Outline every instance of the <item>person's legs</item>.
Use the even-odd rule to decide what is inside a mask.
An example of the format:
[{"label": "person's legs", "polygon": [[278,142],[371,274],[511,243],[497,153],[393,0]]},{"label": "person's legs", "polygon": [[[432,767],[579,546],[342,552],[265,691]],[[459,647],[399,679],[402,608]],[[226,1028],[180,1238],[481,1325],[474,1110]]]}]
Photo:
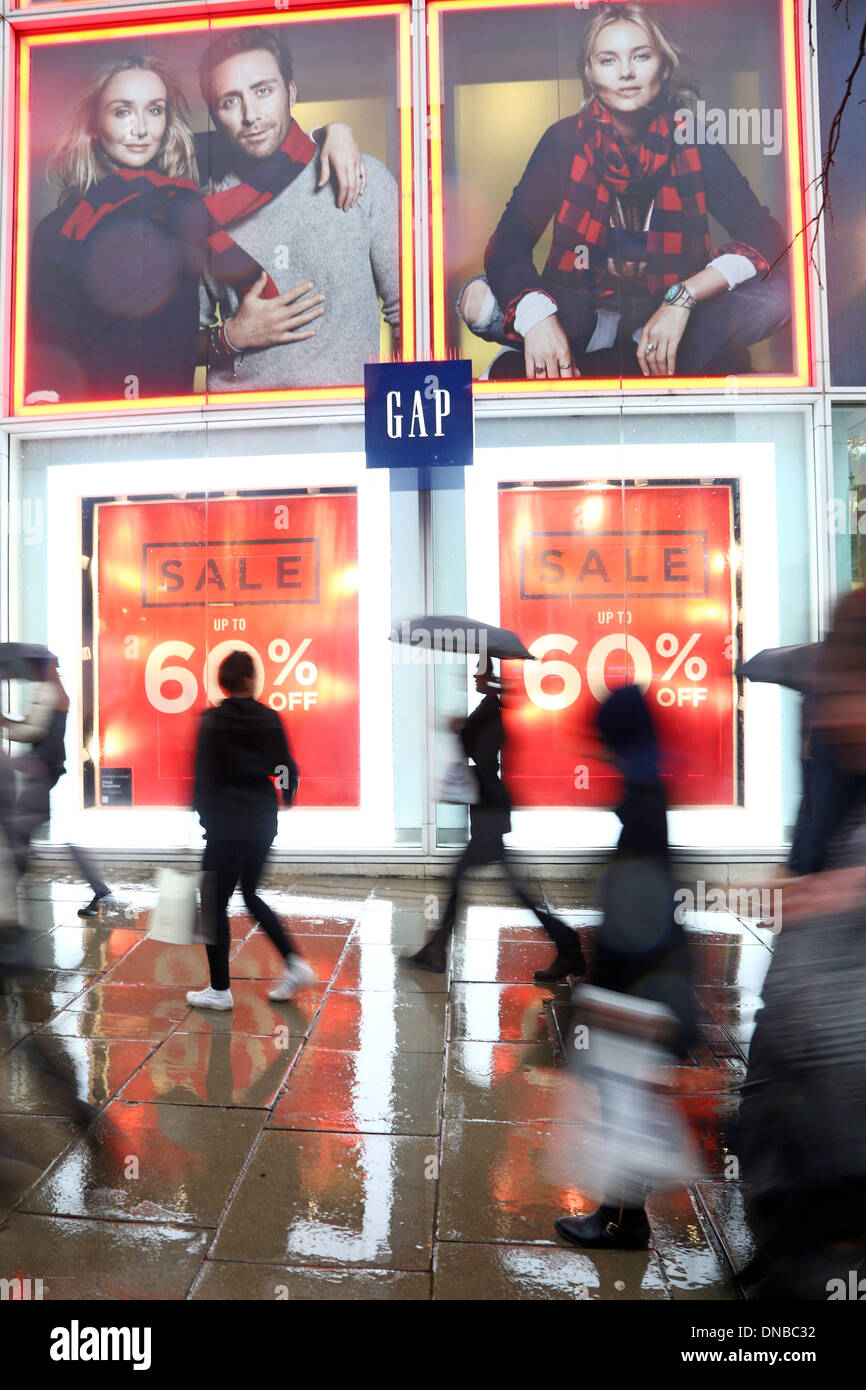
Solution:
[{"label": "person's legs", "polygon": [[[569,342],[574,363],[581,376],[601,377],[631,374],[629,361],[622,362],[618,333],[620,316],[616,311],[597,304],[591,291],[579,288],[557,287],[553,292],[557,305],[557,315]],[[522,350],[503,353],[491,364],[488,375],[489,380],[525,379],[525,362]],[[481,322],[490,311],[476,288],[478,282],[472,281],[464,288],[463,295],[469,309],[474,309]],[[514,347],[513,341],[501,331],[505,320],[494,300],[495,314],[488,328],[480,336]]]},{"label": "person's legs", "polygon": [[245,904],[267,935],[285,963],[284,977],[276,987],[269,992],[269,998],[275,1002],[287,1002],[301,987],[315,982],[315,973],[301,956],[296,944],[278,916],[257,893],[258,884],[272,841],[268,837],[243,843],[240,849],[240,874],[241,888]]},{"label": "person's legs", "polygon": [[442,918],[422,948],[413,954],[400,957],[403,964],[429,970],[435,973],[444,973],[447,966],[447,944],[455,925],[459,903],[460,884],[468,869],[484,861],[480,859],[478,846],[471,838],[455,865],[449,896]]},{"label": "person's legs", "polygon": [[548,970],[534,972],[537,980],[555,980],[569,974],[586,974],[586,965],[578,934],[555,915],[531,898],[507,857],[504,862],[506,876],[513,893],[522,904],[535,915],[540,924],[557,948],[556,958]]},{"label": "person's legs", "polygon": [[265,932],[283,959],[299,954],[293,941],[274,911],[257,893],[258,884],[272,843],[270,838],[242,842],[239,848],[240,886],[246,907]]},{"label": "person's legs", "polygon": [[230,987],[229,956],[230,946],[230,931],[227,908],[240,873],[240,858],[236,842],[223,840],[219,841],[208,839],[201,866],[205,876],[202,890],[203,910],[211,922],[212,941],[206,946],[211,988],[217,991],[228,991]]},{"label": "person's legs", "polygon": [[97,916],[99,911],[99,903],[103,899],[111,896],[111,889],[102,878],[95,860],[80,846],[69,844],[68,849],[81,875],[89,884],[92,894],[92,899],[86,906],[78,910],[78,915],[84,917]]},{"label": "person's legs", "polygon": [[26,872],[30,856],[30,844],[33,833],[50,819],[50,790],[55,780],[40,759],[33,755],[13,759],[13,766],[17,775],[22,778],[21,788],[16,798],[13,818],[10,830],[10,840],[19,874]]},{"label": "person's legs", "polygon": [[790,319],[790,287],[788,277],[783,271],[776,271],[765,279],[759,275],[732,290],[702,304],[691,314],[677,353],[677,375],[719,374],[726,368],[735,371],[744,361],[749,347],[781,331]]}]

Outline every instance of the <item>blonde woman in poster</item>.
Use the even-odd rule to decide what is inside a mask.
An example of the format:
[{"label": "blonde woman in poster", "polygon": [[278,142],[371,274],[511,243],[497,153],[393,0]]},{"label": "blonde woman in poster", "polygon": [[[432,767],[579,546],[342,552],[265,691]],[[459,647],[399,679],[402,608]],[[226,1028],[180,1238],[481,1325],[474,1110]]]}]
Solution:
[{"label": "blonde woman in poster", "polygon": [[[206,362],[213,343],[199,333],[199,285],[205,269],[240,293],[270,300],[267,318],[258,317],[259,346],[305,339],[314,333],[321,300],[310,284],[299,284],[280,296],[260,265],[238,247],[225,230],[235,218],[220,195],[203,196],[187,103],[178,77],[162,58],[129,54],[101,68],[82,91],[49,171],[58,186],[58,207],[35,227],[30,272],[27,404],[168,397],[193,393],[196,362]],[[334,174],[338,184],[337,201],[351,205],[363,183],[360,151],[348,126],[326,127],[320,160],[320,186]],[[286,176],[278,158],[264,171],[268,185],[258,197],[272,196]],[[310,156],[317,146],[305,136]]]},{"label": "blonde woman in poster", "polygon": [[[781,330],[790,317],[789,282],[776,263],[786,249],[786,236],[721,145],[706,142],[689,109],[696,90],[684,77],[682,56],[653,14],[641,3],[601,5],[585,33],[583,71],[589,98],[579,113],[550,126],[537,146],[489,242],[485,256],[486,279],[471,280],[459,294],[458,314],[476,334],[516,349],[495,359],[490,378],[554,379],[622,374],[651,376],[716,375],[751,371],[748,347]],[[553,218],[553,245],[542,273],[536,270],[531,253]],[[712,250],[708,213],[723,225],[733,240]]]}]

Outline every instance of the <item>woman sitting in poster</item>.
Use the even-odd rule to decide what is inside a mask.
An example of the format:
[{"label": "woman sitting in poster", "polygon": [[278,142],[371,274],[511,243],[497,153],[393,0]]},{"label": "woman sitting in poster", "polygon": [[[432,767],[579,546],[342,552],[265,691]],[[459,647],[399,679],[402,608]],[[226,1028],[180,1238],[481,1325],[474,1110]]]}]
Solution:
[{"label": "woman sitting in poster", "polygon": [[[751,370],[748,347],[781,330],[790,314],[788,277],[774,264],[786,249],[786,236],[720,145],[694,142],[695,122],[683,118],[694,91],[683,77],[680,54],[642,3],[603,5],[587,28],[584,43],[584,79],[591,94],[580,112],[551,126],[539,142],[486,249],[486,279],[471,280],[461,293],[457,312],[476,334],[521,349],[496,358],[490,378],[569,378],[575,376],[636,375],[635,364],[644,376],[720,375]],[[540,275],[531,252],[553,217],[552,248]],[[715,217],[736,240],[711,251],[707,214]]]},{"label": "woman sitting in poster", "polygon": [[[100,70],[82,94],[50,170],[59,183],[58,207],[35,227],[30,271],[28,404],[166,397],[192,393],[197,360],[204,360],[199,332],[199,285],[207,255],[209,270],[246,293],[259,281],[257,292],[276,297],[276,288],[264,283],[262,268],[236,245],[227,234],[219,194],[205,198],[199,188],[196,144],[182,87],[170,67],[159,58],[130,55]],[[355,198],[361,157],[351,129],[328,126],[321,151],[322,183],[335,171],[342,197]],[[280,297],[286,312],[278,325],[280,333],[308,337],[322,300],[307,283]]]}]

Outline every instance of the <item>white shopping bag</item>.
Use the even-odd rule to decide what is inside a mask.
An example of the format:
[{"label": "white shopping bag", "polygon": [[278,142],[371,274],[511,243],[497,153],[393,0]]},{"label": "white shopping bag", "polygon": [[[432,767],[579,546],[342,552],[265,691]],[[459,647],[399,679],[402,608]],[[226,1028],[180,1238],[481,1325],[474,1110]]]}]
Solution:
[{"label": "white shopping bag", "polygon": [[478,779],[471,767],[465,760],[455,760],[448,765],[439,784],[437,792],[437,800],[444,803],[469,805],[476,804],[480,798]]},{"label": "white shopping bag", "polygon": [[151,939],[172,944],[189,944],[202,940],[199,922],[198,892],[203,878],[202,873],[182,873],[170,868],[161,868],[157,875],[158,899],[151,913],[148,935]]},{"label": "white shopping bag", "polygon": [[589,986],[580,986],[577,995],[587,1027],[589,1047],[575,1054],[577,1075],[597,1088],[601,1113],[591,1128],[580,1158],[580,1181],[591,1191],[624,1193],[627,1204],[640,1205],[646,1188],[664,1191],[695,1181],[704,1173],[695,1139],[675,1097],[658,1080],[676,1062],[666,1043],[676,1030],[677,1022],[671,1011],[661,1005]]}]

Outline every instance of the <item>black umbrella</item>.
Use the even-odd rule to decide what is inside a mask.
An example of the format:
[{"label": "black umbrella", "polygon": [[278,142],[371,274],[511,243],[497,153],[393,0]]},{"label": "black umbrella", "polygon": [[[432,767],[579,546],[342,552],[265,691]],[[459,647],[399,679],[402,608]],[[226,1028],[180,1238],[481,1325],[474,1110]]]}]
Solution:
[{"label": "black umbrella", "polygon": [[44,646],[36,644],[17,642],[0,643],[0,679],[13,679],[42,680],[44,673],[44,664],[48,661],[55,661],[56,657]]},{"label": "black umbrella", "polygon": [[812,643],[762,650],[753,657],[735,668],[735,674],[757,682],[777,684],[805,694],[812,689],[817,665],[816,658],[822,644]]},{"label": "black umbrella", "polygon": [[447,615],[427,615],[410,620],[405,620],[390,632],[390,640],[435,652],[453,655],[484,656],[506,660],[537,660],[515,632],[463,616]]}]

